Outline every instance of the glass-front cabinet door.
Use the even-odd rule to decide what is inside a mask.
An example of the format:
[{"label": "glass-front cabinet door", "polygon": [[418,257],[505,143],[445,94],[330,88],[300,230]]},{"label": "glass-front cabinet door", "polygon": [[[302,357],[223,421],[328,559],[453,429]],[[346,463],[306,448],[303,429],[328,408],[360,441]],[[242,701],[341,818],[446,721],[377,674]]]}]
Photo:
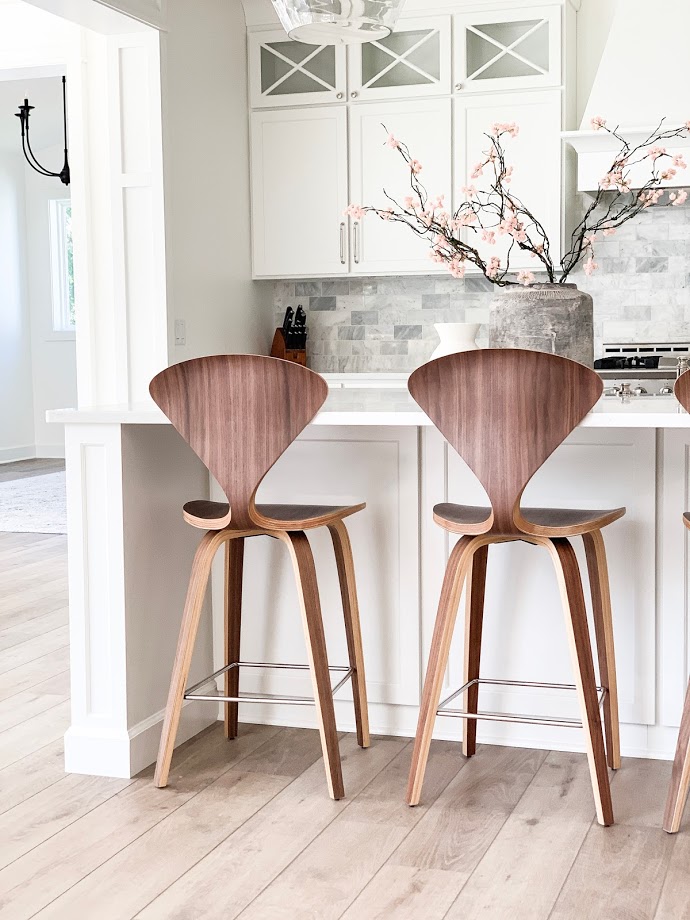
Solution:
[{"label": "glass-front cabinet door", "polygon": [[451,86],[451,16],[429,16],[422,19],[406,19],[399,22],[393,33],[381,40],[350,46],[348,63],[350,100],[385,99],[448,94]]},{"label": "glass-front cabinet door", "polygon": [[482,92],[493,90],[512,90],[561,85],[561,69],[560,6],[530,7],[491,13],[458,14],[454,18],[455,42],[455,91]]},{"label": "glass-front cabinet door", "polygon": [[291,106],[344,102],[346,98],[346,50],[344,46],[306,44],[289,39],[283,30],[263,32],[249,32],[250,95],[252,108]]}]

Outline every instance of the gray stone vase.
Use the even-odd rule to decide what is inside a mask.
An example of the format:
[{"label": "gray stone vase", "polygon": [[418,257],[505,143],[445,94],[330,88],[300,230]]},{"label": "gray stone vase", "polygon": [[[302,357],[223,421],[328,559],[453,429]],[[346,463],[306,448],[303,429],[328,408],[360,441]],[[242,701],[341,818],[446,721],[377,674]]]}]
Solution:
[{"label": "gray stone vase", "polygon": [[528,286],[513,285],[496,289],[490,310],[489,345],[493,348],[523,348],[551,353],[566,357],[591,367],[593,363],[593,301],[590,295],[579,290],[575,284],[536,283]]}]

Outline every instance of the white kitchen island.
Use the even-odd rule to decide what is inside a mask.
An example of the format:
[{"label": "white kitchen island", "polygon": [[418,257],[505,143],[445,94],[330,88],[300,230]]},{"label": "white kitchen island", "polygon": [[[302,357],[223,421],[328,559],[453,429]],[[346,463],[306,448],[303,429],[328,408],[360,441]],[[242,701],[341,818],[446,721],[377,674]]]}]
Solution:
[{"label": "white kitchen island", "polygon": [[[153,404],[52,411],[48,420],[65,424],[68,489],[72,724],[66,735],[66,768],[71,772],[131,776],[155,759],[188,574],[200,533],[182,521],[181,506],[190,499],[221,496],[199,461]],[[357,570],[372,731],[412,736],[449,539],[432,521],[432,505],[443,500],[485,504],[482,488],[403,389],[392,384],[387,388],[335,388],[318,417],[268,474],[258,498],[341,504],[365,498],[368,509],[348,520]],[[680,516],[690,505],[690,419],[671,396],[621,402],[604,398],[527,486],[525,504],[579,507],[628,507],[628,515],[605,530],[610,565],[624,755],[672,758],[688,672],[688,577],[686,533]],[[490,549],[482,677],[571,683],[572,677],[558,589],[547,554],[518,542]],[[276,541],[258,538],[248,541],[245,573],[242,660],[297,662],[306,661],[292,572]],[[310,533],[317,563],[331,664],[347,661],[335,565],[328,534]],[[480,709],[578,716],[574,693],[515,688],[481,692]],[[479,722],[479,741],[574,750],[583,749],[580,731],[568,728]],[[222,571],[218,568],[191,675],[191,683],[221,666]],[[298,672],[244,672],[242,690],[310,696],[309,680]],[[314,726],[311,708],[247,704],[240,708],[240,720]],[[185,706],[178,743],[193,735],[218,717],[217,704],[194,701]],[[461,624],[447,677],[448,693],[462,683]],[[335,697],[339,727],[350,731],[354,726],[348,686]],[[437,720],[437,737],[461,738],[461,723],[445,716]],[[583,569],[585,554],[574,540]]]}]

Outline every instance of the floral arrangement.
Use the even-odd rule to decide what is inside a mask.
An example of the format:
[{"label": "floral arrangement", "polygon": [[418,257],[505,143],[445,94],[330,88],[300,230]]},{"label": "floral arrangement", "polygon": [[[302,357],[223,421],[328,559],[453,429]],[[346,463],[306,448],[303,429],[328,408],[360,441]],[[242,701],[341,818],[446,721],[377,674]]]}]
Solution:
[{"label": "floral arrangement", "polygon": [[[535,281],[534,272],[523,270],[516,273],[515,279],[509,278],[511,255],[515,248],[529,252],[536,261],[535,270],[545,272],[551,283],[563,283],[580,262],[588,276],[596,270],[595,245],[598,239],[614,234],[620,226],[651,206],[659,205],[667,191],[662,185],[687,166],[682,155],[669,153],[664,142],[689,136],[690,121],[677,128],[664,128],[664,121],[641,142],[634,147],[615,129],[609,128],[605,119],[596,116],[591,122],[593,129],[606,131],[620,142],[621,147],[599,185],[597,192],[572,234],[569,248],[556,266],[551,255],[549,239],[542,223],[510,189],[514,168],[506,163],[504,139],[518,136],[519,128],[515,123],[495,123],[487,135],[489,146],[473,169],[470,180],[489,179],[481,189],[470,183],[462,189],[466,199],[454,213],[445,208],[444,196],[430,197],[420,178],[423,168],[404,143],[389,134],[387,145],[401,156],[410,174],[411,192],[401,204],[383,191],[393,206],[385,209],[351,204],[345,213],[360,221],[370,212],[385,221],[402,223],[431,243],[430,257],[435,263],[446,264],[453,277],[462,278],[468,263],[478,267],[488,279],[500,286],[517,283],[527,285]],[[641,162],[650,166],[649,178],[641,189],[632,190],[630,170]],[[497,244],[497,237],[509,238],[509,246],[505,264],[498,255],[486,256],[487,248]],[[681,206],[689,196],[686,190],[670,191],[663,205]]]}]

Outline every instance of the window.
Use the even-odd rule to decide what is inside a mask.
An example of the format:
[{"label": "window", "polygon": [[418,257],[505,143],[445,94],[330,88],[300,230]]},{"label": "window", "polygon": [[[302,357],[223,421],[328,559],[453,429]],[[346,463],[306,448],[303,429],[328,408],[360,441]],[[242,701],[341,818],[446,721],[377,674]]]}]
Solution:
[{"label": "window", "polygon": [[74,332],[76,324],[75,312],[73,253],[71,218],[71,203],[69,199],[58,199],[50,201],[50,235],[52,290],[52,328],[54,332]]}]

